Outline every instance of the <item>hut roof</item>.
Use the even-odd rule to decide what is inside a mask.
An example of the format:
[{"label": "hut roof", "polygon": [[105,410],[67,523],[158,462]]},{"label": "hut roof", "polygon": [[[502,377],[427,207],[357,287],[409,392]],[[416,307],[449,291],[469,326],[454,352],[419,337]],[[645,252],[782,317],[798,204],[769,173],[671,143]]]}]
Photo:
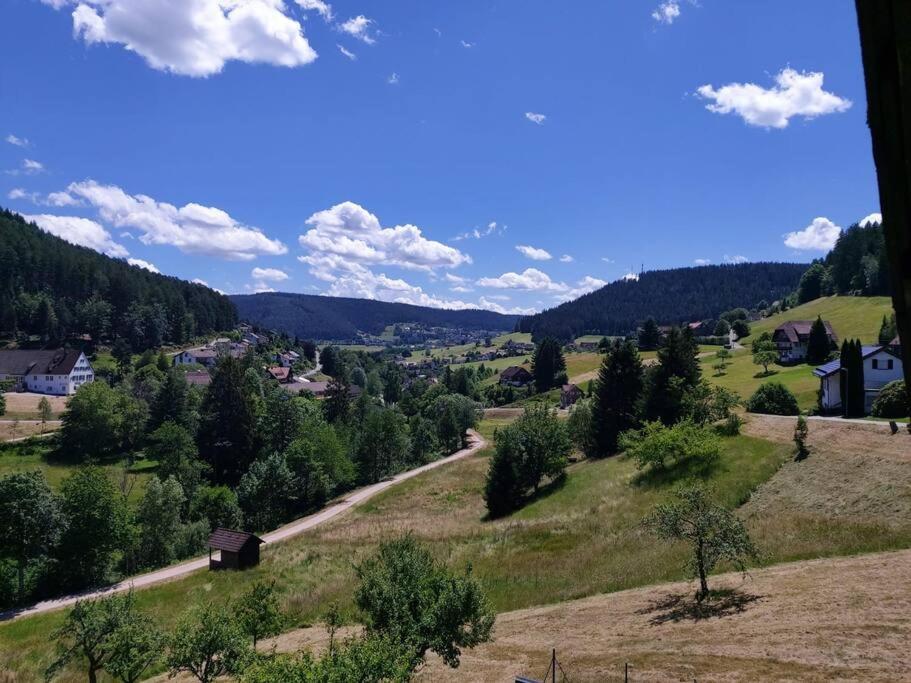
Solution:
[{"label": "hut roof", "polygon": [[218,550],[222,550],[230,552],[239,552],[248,542],[252,541],[261,544],[266,543],[254,534],[247,532],[231,530],[223,528],[217,528],[210,536],[208,543],[208,547]]}]

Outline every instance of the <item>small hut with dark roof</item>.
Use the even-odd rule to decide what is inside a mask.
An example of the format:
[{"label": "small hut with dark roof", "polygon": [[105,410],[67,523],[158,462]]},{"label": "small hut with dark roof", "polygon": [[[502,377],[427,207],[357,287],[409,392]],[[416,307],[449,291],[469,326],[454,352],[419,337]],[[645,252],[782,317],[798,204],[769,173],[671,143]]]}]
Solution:
[{"label": "small hut with dark roof", "polygon": [[[209,570],[228,569],[246,569],[258,565],[260,560],[260,546],[264,541],[252,533],[232,530],[221,528],[217,528],[211,535],[208,542],[209,552]],[[219,551],[220,557],[217,559],[213,557],[212,550]]]}]

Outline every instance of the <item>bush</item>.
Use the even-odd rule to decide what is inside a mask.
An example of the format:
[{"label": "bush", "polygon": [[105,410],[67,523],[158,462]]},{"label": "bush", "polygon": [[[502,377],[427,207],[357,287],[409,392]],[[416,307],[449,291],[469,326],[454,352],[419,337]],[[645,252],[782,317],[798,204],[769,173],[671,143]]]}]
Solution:
[{"label": "bush", "polygon": [[779,382],[767,382],[759,387],[748,401],[746,407],[749,412],[777,415],[798,415],[800,411],[796,397],[789,389]]},{"label": "bush", "polygon": [[697,462],[704,467],[712,466],[720,457],[720,443],[718,437],[711,429],[685,421],[668,428],[657,421],[648,423],[640,430],[630,430],[621,435],[620,446],[628,455],[636,460],[638,469],[662,470],[670,465],[674,465],[687,461]]},{"label": "bush", "polygon": [[871,415],[884,418],[900,418],[909,416],[909,405],[911,405],[911,397],[906,390],[906,386],[903,380],[897,380],[886,385],[880,392],[872,406]]}]

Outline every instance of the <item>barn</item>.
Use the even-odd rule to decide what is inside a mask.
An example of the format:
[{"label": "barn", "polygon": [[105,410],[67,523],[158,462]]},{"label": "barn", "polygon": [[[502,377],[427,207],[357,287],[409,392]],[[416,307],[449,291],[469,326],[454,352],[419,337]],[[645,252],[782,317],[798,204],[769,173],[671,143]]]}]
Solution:
[{"label": "barn", "polygon": [[[210,570],[228,569],[246,569],[258,565],[260,560],[260,546],[264,541],[252,533],[221,528],[217,528],[211,535],[208,542],[209,552],[209,564]],[[213,557],[213,550],[219,553],[219,557]]]}]

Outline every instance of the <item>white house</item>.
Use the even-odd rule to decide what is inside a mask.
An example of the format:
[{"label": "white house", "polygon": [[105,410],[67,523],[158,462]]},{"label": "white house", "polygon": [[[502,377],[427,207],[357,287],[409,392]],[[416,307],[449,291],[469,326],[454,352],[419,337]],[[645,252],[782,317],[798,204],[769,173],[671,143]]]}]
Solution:
[{"label": "white house", "polygon": [[[903,378],[903,365],[901,355],[898,351],[897,342],[885,346],[879,345],[862,347],[865,396],[865,409],[869,410],[880,391],[886,384]],[[814,369],[814,374],[821,379],[821,408],[826,411],[834,411],[841,408],[841,383],[844,379],[840,360],[835,360]]]},{"label": "white house", "polygon": [[72,395],[83,384],[94,381],[94,372],[91,365],[83,353],[77,349],[61,349],[55,350],[0,350],[0,381],[13,381],[14,390],[54,395]]},{"label": "white house", "polygon": [[198,364],[210,368],[215,366],[218,358],[218,354],[214,348],[199,348],[197,349],[189,349],[175,355],[172,361],[174,365]]}]

